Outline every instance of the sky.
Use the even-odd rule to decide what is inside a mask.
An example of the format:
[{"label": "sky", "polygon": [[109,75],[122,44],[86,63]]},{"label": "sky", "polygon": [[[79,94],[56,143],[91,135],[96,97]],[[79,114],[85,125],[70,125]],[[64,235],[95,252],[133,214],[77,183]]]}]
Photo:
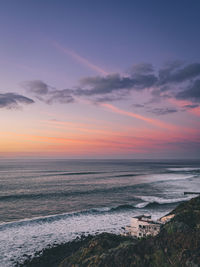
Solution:
[{"label": "sky", "polygon": [[200,155],[200,31],[200,2],[196,0],[191,1],[181,0],[160,1],[134,0],[83,0],[20,0],[16,1],[8,0],[0,2],[0,158],[49,158],[118,159],[180,159],[198,159]]}]

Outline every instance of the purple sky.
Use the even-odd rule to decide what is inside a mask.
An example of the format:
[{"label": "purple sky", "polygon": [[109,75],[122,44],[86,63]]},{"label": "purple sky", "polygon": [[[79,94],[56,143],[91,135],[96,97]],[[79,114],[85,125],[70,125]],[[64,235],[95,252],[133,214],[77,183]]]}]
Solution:
[{"label": "purple sky", "polygon": [[0,143],[0,157],[33,157],[104,158],[200,158],[200,37],[199,33],[200,21],[200,1],[168,1],[103,1],[89,0],[81,1],[26,0],[8,1],[0,3],[0,118],[1,122]]}]

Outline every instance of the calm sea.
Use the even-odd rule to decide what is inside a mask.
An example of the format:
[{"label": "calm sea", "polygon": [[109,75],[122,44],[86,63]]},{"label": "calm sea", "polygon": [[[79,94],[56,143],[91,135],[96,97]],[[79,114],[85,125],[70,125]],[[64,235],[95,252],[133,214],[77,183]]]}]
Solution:
[{"label": "calm sea", "polygon": [[181,202],[192,197],[184,195],[184,191],[200,191],[200,161],[182,161],[176,160],[172,161],[106,160],[1,160],[0,165],[0,267],[13,266],[13,260],[23,260],[24,254],[31,255],[50,244],[57,244],[74,239],[82,234],[93,234],[105,231],[119,233],[122,227],[129,224],[131,216],[142,214],[151,214],[154,218],[158,218],[167,213]]}]

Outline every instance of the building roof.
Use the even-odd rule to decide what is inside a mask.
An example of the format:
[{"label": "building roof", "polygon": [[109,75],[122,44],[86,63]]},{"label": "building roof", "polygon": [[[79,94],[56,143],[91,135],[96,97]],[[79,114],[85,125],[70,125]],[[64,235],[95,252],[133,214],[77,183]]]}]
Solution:
[{"label": "building roof", "polygon": [[151,215],[137,215],[139,216],[135,216],[131,218],[135,218],[139,219],[144,218],[151,219]]},{"label": "building roof", "polygon": [[[151,216],[150,215],[146,216],[148,215],[140,215],[138,216],[133,217],[131,218],[135,218],[142,222],[145,222],[151,224],[155,224],[160,225],[163,223],[161,222],[151,220]],[[145,219],[149,219],[150,220],[145,220]]]}]

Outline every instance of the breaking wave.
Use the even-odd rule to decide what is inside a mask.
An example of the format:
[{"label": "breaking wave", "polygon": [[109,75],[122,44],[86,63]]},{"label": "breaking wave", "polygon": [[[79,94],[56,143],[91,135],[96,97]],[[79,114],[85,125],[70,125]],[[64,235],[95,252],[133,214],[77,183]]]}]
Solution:
[{"label": "breaking wave", "polygon": [[61,214],[51,215],[47,216],[37,217],[30,219],[26,219],[12,222],[8,223],[4,223],[0,224],[0,230],[7,228],[19,226],[23,226],[31,223],[32,224],[38,224],[63,220],[70,217],[79,217],[87,215],[91,215],[106,214],[116,212],[124,212],[122,211],[141,209],[145,208],[145,210],[148,208],[152,208],[165,205],[174,204],[174,205],[187,200],[191,199],[191,197],[186,198],[168,199],[161,198],[157,197],[147,196],[141,196],[136,198],[137,200],[141,200],[144,202],[140,202],[136,204],[127,204],[119,205],[115,207],[106,207],[94,208],[86,210],[74,212],[70,212]]},{"label": "breaking wave", "polygon": [[169,205],[173,204],[173,205],[177,204],[177,205],[182,202],[189,200],[193,197],[195,196],[193,195],[194,196],[179,198],[168,199],[152,196],[141,196],[137,198],[140,199],[144,201],[144,202],[139,203],[135,205],[135,208],[141,208],[139,209],[146,208],[155,208],[159,206],[159,205],[163,206],[164,205]]}]

